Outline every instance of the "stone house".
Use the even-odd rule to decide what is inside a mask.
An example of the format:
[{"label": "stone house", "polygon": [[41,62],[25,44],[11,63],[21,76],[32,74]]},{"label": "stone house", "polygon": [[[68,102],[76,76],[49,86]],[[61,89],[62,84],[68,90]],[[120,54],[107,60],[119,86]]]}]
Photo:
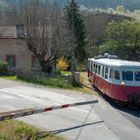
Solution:
[{"label": "stone house", "polygon": [[13,72],[17,72],[15,71],[19,70],[21,71],[35,69],[33,68],[39,67],[39,65],[36,58],[34,56],[32,52],[28,50],[26,43],[21,39],[23,35],[23,32],[24,28],[16,26],[17,27],[0,27],[0,59],[7,62],[8,64],[8,71]]}]

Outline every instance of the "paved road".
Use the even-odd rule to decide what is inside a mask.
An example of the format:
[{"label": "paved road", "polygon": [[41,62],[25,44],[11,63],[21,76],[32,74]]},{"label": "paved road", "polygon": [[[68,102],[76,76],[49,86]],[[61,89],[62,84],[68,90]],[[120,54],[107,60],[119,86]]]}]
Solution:
[{"label": "paved road", "polygon": [[115,109],[117,110],[115,111],[117,111],[126,118],[130,121],[137,127],[140,129],[140,108],[136,109],[131,109],[130,107],[126,106],[127,107],[122,107],[118,106],[115,102],[111,100],[107,97],[102,95],[102,93],[98,90],[94,88],[93,88],[103,101],[104,102],[105,102]]},{"label": "paved road", "polygon": [[120,107],[113,102],[108,99],[106,99],[109,104],[120,113],[126,118],[129,120],[136,126],[140,129],[140,108],[138,109],[132,109],[128,107]]},{"label": "paved road", "polygon": [[[52,112],[39,114],[26,117],[18,119],[45,130],[50,130],[52,133],[61,135],[65,137],[69,140],[104,140],[102,139],[109,140],[133,140],[131,139],[139,140],[140,136],[140,129],[122,115],[113,107],[105,101],[99,97],[99,103],[95,105],[89,105],[78,107],[74,107],[67,109],[54,111]],[[80,101],[84,101],[91,100],[97,98],[97,97],[80,93],[77,93],[70,91],[53,89],[41,87],[37,87],[32,85],[20,83],[21,82],[13,82],[6,80],[0,79],[0,112],[12,110],[25,108],[32,107],[45,106],[62,104],[67,103],[71,103]]]},{"label": "paved road", "polygon": [[117,105],[115,103],[105,96],[103,96],[103,95],[100,91],[93,87],[91,85],[89,81],[86,73],[82,76],[84,76],[85,82],[84,84],[86,85],[93,90],[94,90],[94,95],[100,96],[100,97],[102,100],[102,102],[105,102],[115,109],[122,115],[129,120],[136,126],[140,129],[140,108],[137,110],[131,109],[127,107],[124,108],[120,107]]}]

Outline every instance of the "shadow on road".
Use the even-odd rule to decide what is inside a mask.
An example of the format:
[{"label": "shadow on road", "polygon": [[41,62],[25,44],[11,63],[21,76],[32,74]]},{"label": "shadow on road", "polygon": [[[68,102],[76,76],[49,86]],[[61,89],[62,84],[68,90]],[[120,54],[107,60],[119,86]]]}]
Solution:
[{"label": "shadow on road", "polygon": [[56,130],[50,131],[52,134],[58,134],[62,133],[66,131],[70,131],[71,130],[80,128],[85,127],[91,125],[101,123],[105,121],[99,121],[97,122],[87,123],[85,124],[72,127],[63,129]]},{"label": "shadow on road", "polygon": [[100,90],[95,87],[93,87],[96,92],[106,101],[112,106],[117,109],[124,112],[128,113],[137,117],[140,117],[140,106],[138,109],[134,109],[130,108],[127,106],[119,106],[117,103],[107,96],[103,94],[102,93]]}]

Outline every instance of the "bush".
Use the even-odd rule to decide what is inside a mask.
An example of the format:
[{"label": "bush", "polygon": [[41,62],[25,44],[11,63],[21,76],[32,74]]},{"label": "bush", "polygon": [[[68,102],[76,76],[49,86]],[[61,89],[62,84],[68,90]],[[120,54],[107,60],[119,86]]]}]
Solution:
[{"label": "bush", "polygon": [[80,72],[85,71],[86,71],[86,66],[84,64],[80,64],[76,66],[76,70]]},{"label": "bush", "polygon": [[2,76],[7,74],[7,63],[2,61],[1,59],[0,62],[0,75]]},{"label": "bush", "polygon": [[64,71],[67,70],[67,69],[69,65],[68,60],[64,57],[60,57],[58,60],[57,66],[60,71]]},{"label": "bush", "polygon": [[4,121],[0,122],[0,140],[63,140],[65,139],[56,136],[46,131],[47,132],[42,131],[36,128],[19,121],[11,120],[12,121],[7,120],[9,121]]},{"label": "bush", "polygon": [[33,140],[37,139],[37,129],[36,129],[21,122],[19,122],[18,125],[19,126],[15,128],[14,135],[15,135],[17,139],[29,139],[29,138]]}]

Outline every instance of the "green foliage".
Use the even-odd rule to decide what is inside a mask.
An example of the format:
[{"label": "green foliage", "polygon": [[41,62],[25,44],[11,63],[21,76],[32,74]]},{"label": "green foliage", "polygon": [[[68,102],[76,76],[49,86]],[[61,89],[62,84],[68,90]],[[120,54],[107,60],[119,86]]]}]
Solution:
[{"label": "green foliage", "polygon": [[11,80],[18,80],[17,76],[13,75],[15,76],[3,76],[3,78]]},{"label": "green foliage", "polygon": [[112,54],[117,54],[118,47],[117,42],[109,41],[107,42],[104,43],[104,44],[100,46],[99,50],[99,54],[109,53]]},{"label": "green foliage", "polygon": [[59,88],[70,89],[74,88],[73,87],[69,82],[67,79],[68,78],[65,78],[60,75],[56,76],[58,77],[49,77],[36,79],[32,79],[28,80],[20,77],[17,78],[20,80],[25,81],[30,83],[42,85],[47,86]]},{"label": "green foliage", "polygon": [[30,126],[23,124],[25,123],[20,123],[19,128],[18,126],[15,130],[15,135],[17,136],[17,140],[18,138],[19,140],[24,138],[25,139],[29,138],[33,140],[36,140],[37,138],[37,129],[34,129]]},{"label": "green foliage", "polygon": [[59,137],[56,136],[50,133],[46,132],[45,133],[44,135],[40,135],[40,130],[36,128],[19,121],[15,121],[11,120],[13,121],[6,121],[0,122],[0,140],[64,140],[63,138]]},{"label": "green foliage", "polygon": [[7,63],[2,61],[1,59],[0,62],[0,75],[6,75],[7,73]]},{"label": "green foliage", "polygon": [[2,133],[0,136],[0,140],[8,140],[7,136],[4,136]]},{"label": "green foliage", "polygon": [[73,87],[82,87],[79,83],[73,80],[72,79],[71,83]]},{"label": "green foliage", "polygon": [[77,3],[73,0],[68,2],[68,6],[67,4],[64,9],[64,14],[66,18],[67,23],[70,31],[71,29],[72,31],[73,20],[74,18],[74,27],[75,41],[76,45],[75,52],[76,57],[78,61],[78,62],[82,63],[85,59],[86,57],[86,53],[85,48],[87,43],[86,40],[85,26],[81,15],[80,14],[79,7]]},{"label": "green foliage", "polygon": [[107,40],[101,47],[100,45],[100,52],[109,52],[117,54],[123,59],[136,60],[140,60],[140,23],[133,21],[129,21],[125,20],[127,21],[117,22],[113,21],[109,23],[106,30]]},{"label": "green foliage", "polygon": [[69,71],[61,71],[61,74],[67,76],[71,75],[71,72]]},{"label": "green foliage", "polygon": [[85,64],[80,64],[76,66],[76,70],[79,72],[86,71],[86,67]]},{"label": "green foliage", "polygon": [[[31,79],[29,80],[30,79],[26,79],[20,76],[9,76],[3,77],[10,80],[17,80],[25,82],[33,83],[34,84],[47,86],[57,88],[69,89],[81,91],[82,90],[81,85],[80,85],[76,82],[73,84],[70,79],[71,72],[65,71],[61,71],[59,75],[53,77],[49,76],[51,77]],[[78,88],[75,88],[76,87]]]}]

